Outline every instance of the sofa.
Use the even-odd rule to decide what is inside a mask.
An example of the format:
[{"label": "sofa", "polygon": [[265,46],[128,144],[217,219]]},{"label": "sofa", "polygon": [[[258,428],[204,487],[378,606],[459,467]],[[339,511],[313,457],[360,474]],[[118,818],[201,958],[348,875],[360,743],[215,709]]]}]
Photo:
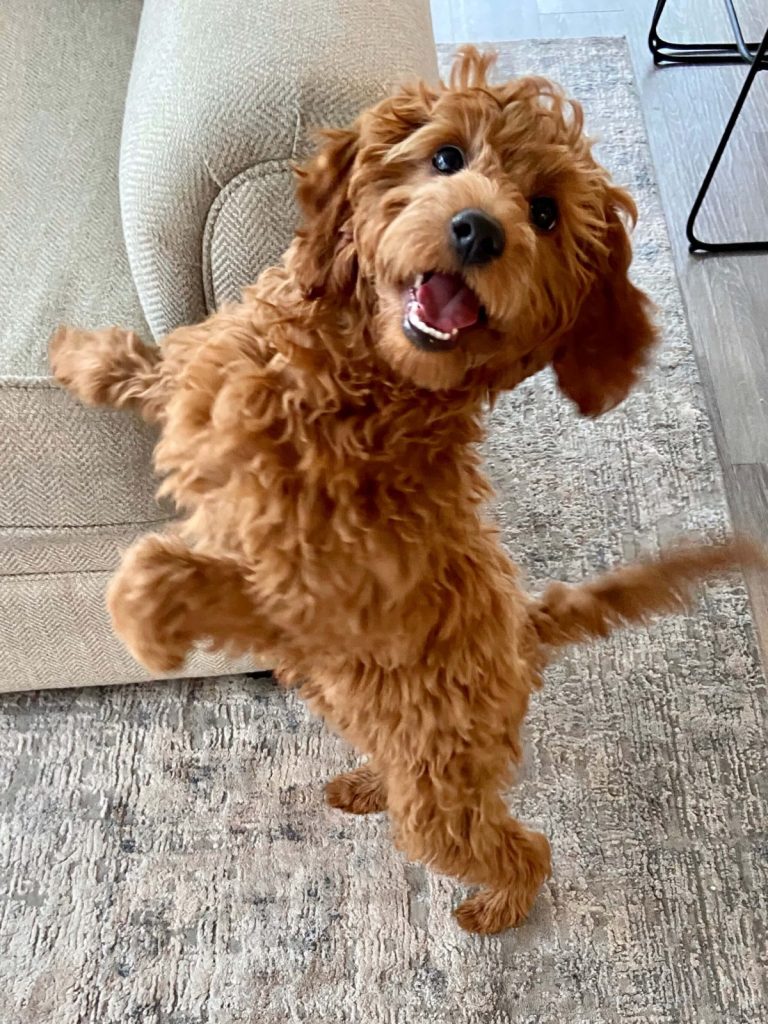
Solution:
[{"label": "sofa", "polygon": [[[104,604],[104,590],[123,549],[142,533],[164,528],[174,511],[157,503],[151,468],[153,431],[126,414],[82,408],[50,379],[46,356],[48,338],[59,321],[94,327],[112,323],[129,326],[148,339],[204,317],[279,257],[290,238],[296,217],[290,164],[305,152],[313,127],[345,123],[402,77],[414,73],[434,80],[437,74],[428,0],[124,0],[26,0],[0,6],[0,612],[0,691],[139,681],[148,678],[112,633]],[[201,651],[192,657],[184,675],[210,675],[243,670],[248,666]]]}]

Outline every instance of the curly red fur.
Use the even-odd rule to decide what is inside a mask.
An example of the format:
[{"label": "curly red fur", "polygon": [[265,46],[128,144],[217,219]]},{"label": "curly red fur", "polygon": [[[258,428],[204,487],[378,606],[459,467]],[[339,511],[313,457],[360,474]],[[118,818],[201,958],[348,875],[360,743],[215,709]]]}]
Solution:
[{"label": "curly red fur", "polygon": [[[162,428],[155,458],[163,488],[185,515],[173,534],[143,538],[127,555],[108,593],[115,627],[136,657],[154,671],[176,671],[195,640],[273,658],[285,683],[299,685],[308,703],[371,760],[366,766],[329,784],[328,802],[356,813],[388,809],[398,842],[408,855],[483,888],[457,910],[464,928],[493,932],[523,920],[551,866],[548,840],[510,818],[502,795],[520,751],[520,726],[551,647],[676,604],[668,581],[651,568],[586,591],[552,591],[538,604],[526,596],[482,509],[490,492],[476,451],[485,406],[499,392],[553,361],[561,386],[586,414],[597,414],[619,402],[632,386],[654,339],[648,301],[627,279],[630,251],[622,216],[634,217],[633,202],[592,158],[579,107],[543,78],[490,85],[489,58],[469,49],[459,57],[448,86],[411,85],[363,114],[351,129],[326,133],[317,155],[297,172],[304,222],[281,265],[266,271],[237,304],[171,334],[156,351],[125,332],[60,330],[51,346],[54,374],[84,401],[131,407]],[[422,351],[403,334],[403,293],[415,275],[428,270],[457,273],[446,223],[464,207],[483,208],[503,225],[507,247],[495,262],[461,271],[487,313],[448,351]],[[529,220],[529,198],[542,193],[556,197],[560,215],[555,231],[538,233]],[[450,177],[435,174],[430,156],[448,142],[469,155],[468,168]],[[688,556],[665,564],[671,579],[718,567],[741,552],[727,550],[717,563]]]}]

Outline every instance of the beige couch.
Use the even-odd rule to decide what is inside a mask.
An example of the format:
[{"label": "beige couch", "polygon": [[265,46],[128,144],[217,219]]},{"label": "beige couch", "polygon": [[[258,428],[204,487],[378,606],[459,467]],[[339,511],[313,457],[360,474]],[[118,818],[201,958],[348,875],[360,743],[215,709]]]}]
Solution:
[{"label": "beige couch", "polygon": [[[122,0],[28,0],[4,5],[0,35],[0,690],[113,683],[147,678],[111,633],[102,598],[121,548],[143,532],[162,527],[172,513],[155,502],[150,463],[152,432],[126,415],[84,409],[55,387],[48,376],[45,353],[50,330],[61,320],[91,327],[117,321],[156,339],[177,325],[200,319],[278,257],[290,236],[295,218],[290,163],[305,147],[308,130],[319,124],[346,122],[405,73],[437,75],[427,0]],[[188,667],[192,676],[232,670],[224,661],[200,655]]]}]

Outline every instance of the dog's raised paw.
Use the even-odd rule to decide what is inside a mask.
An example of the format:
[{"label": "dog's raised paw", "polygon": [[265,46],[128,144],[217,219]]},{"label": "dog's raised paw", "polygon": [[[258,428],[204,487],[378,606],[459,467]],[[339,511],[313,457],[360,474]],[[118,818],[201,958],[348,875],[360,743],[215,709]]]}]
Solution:
[{"label": "dog's raised paw", "polygon": [[67,357],[69,351],[72,347],[72,340],[76,330],[65,325],[60,325],[53,333],[49,341],[49,361],[53,375],[61,384],[68,385],[71,378],[71,372],[70,361]]}]

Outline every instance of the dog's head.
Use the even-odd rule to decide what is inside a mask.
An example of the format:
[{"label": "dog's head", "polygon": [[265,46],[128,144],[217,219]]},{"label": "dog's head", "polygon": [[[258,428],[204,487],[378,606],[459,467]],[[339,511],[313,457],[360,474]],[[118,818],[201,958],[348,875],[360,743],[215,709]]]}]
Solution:
[{"label": "dog's head", "polygon": [[374,338],[381,355],[405,378],[430,389],[452,388],[473,379],[494,390],[517,383],[521,366],[552,362],[561,388],[586,415],[598,415],[620,402],[633,385],[655,338],[647,299],[627,278],[631,255],[625,222],[635,219],[635,205],[591,156],[591,143],[583,134],[581,108],[547,80],[528,76],[503,85],[490,85],[486,77],[493,58],[468,47],[457,56],[448,85],[435,89],[416,83],[364,113],[350,131],[327,131],[317,155],[298,171],[298,197],[305,218],[293,254],[293,269],[306,295],[339,301],[362,294],[375,311]]}]

